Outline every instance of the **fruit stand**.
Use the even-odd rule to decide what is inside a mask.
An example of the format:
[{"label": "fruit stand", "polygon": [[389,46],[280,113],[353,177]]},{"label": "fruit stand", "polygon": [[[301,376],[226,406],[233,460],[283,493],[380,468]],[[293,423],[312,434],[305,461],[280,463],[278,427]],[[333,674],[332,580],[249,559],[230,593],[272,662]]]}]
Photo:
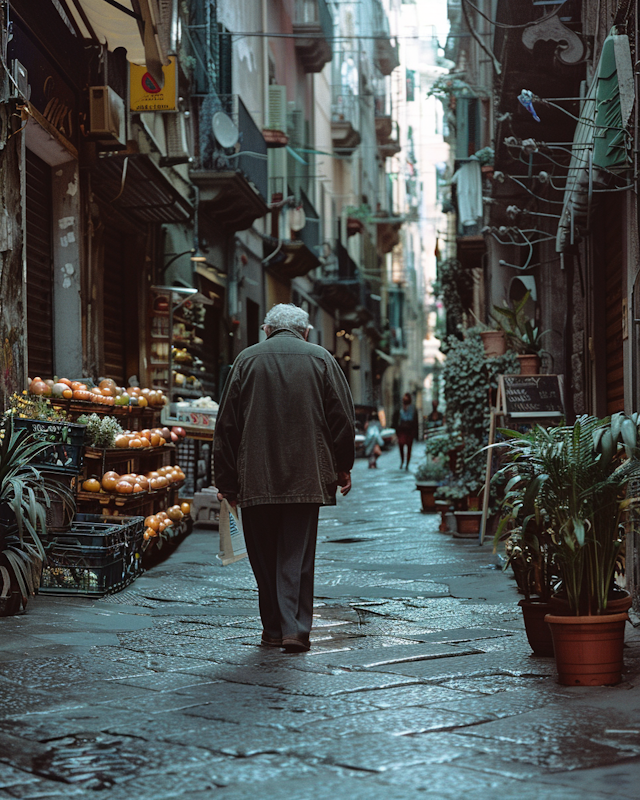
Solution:
[{"label": "fruit stand", "polygon": [[[176,445],[187,437],[184,428],[160,426],[160,412],[166,401],[163,391],[133,387],[118,387],[112,380],[103,380],[97,386],[91,381],[43,381],[38,378],[31,381],[28,397],[19,399],[13,424],[27,428],[53,442],[44,463],[38,466],[56,471],[56,479],[68,482],[75,495],[77,513],[74,518],[50,521],[46,538],[47,563],[42,571],[42,592],[96,596],[122,589],[138,576],[142,569],[167,553],[167,543],[177,543],[192,531],[190,504],[179,499],[186,477],[176,458]],[[33,399],[57,420],[24,419],[26,406]]]}]

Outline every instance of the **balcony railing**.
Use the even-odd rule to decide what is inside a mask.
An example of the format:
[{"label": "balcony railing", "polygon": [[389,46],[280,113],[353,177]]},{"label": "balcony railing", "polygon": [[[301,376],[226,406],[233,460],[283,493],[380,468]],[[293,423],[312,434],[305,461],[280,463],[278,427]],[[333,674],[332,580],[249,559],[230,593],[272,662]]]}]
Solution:
[{"label": "balcony railing", "polygon": [[296,0],[295,7],[293,25],[294,34],[296,34],[295,45],[304,67],[307,72],[320,72],[323,68],[332,58],[333,19],[325,0]]},{"label": "balcony railing", "polygon": [[343,85],[333,86],[331,115],[332,127],[332,136],[333,146],[336,151],[350,154],[359,144],[361,139],[359,131],[360,125],[360,101],[358,96],[354,94],[350,87]]},{"label": "balcony railing", "polygon": [[383,117],[392,117],[392,99],[389,93],[385,92],[385,93],[376,94],[374,100],[375,118]]},{"label": "balcony railing", "polygon": [[333,22],[331,14],[327,5],[326,0],[296,0],[294,25],[319,25],[326,39],[331,40],[333,36]]},{"label": "balcony railing", "polygon": [[[267,211],[266,201],[268,197],[268,173],[267,146],[261,131],[238,95],[230,94],[211,94],[199,99],[197,119],[198,141],[198,151],[190,172],[192,180],[200,189],[200,202],[219,223],[229,226],[232,230],[244,230]],[[212,122],[217,112],[225,113],[238,130],[237,142],[233,144],[234,136],[233,125],[228,124],[222,141],[217,140],[213,130]]]},{"label": "balcony railing", "polygon": [[[207,98],[200,106],[199,122],[200,136],[200,157],[197,169],[222,172],[232,170],[242,173],[247,180],[255,186],[263,200],[268,199],[268,174],[267,149],[263,134],[239,96],[234,93]],[[211,121],[216,111],[222,111],[228,115],[238,129],[239,135],[237,147],[224,149],[216,140],[212,130]]]},{"label": "balcony railing", "polygon": [[383,75],[390,75],[393,70],[399,65],[398,46],[397,41],[393,40],[391,36],[388,18],[380,0],[373,0],[374,29],[376,37],[374,47],[374,62],[376,66]]},{"label": "balcony railing", "polygon": [[350,87],[346,86],[334,86],[332,92],[332,122],[349,122],[355,131],[359,129],[359,112],[360,110],[359,97],[353,93]]},{"label": "balcony railing", "polygon": [[382,157],[391,157],[400,152],[402,148],[400,142],[400,132],[397,120],[389,120],[388,132],[386,129],[384,138],[380,136],[378,128],[378,120],[376,120],[376,133],[378,134],[379,152]]},{"label": "balcony railing", "polygon": [[298,233],[298,237],[315,256],[319,256],[320,242],[320,221],[318,213],[305,192],[301,190],[302,207],[305,214],[305,225]]}]

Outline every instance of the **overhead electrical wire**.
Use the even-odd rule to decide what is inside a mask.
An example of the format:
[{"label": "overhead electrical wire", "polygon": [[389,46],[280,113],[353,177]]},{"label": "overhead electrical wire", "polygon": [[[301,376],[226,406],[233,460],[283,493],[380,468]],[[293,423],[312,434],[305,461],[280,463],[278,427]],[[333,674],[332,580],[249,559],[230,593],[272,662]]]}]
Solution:
[{"label": "overhead electrical wire", "polygon": [[480,47],[491,60],[494,70],[498,76],[502,73],[502,68],[500,63],[493,52],[486,46],[473,26],[469,17],[467,8],[463,0],[462,7],[463,14],[468,27],[471,34]]},{"label": "overhead electrical wire", "polygon": [[558,4],[560,6],[550,13],[530,22],[516,25],[498,22],[492,19],[473,3],[469,0],[462,0],[463,4],[467,5],[474,9],[478,14],[490,23],[494,27],[506,29],[523,29],[545,22],[558,14],[561,9],[569,0],[564,0]]}]

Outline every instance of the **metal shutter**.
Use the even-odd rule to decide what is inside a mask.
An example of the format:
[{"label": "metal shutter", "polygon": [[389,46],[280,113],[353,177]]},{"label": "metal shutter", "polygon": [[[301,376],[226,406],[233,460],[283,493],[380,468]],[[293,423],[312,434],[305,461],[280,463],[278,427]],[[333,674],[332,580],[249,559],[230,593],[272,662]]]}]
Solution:
[{"label": "metal shutter", "polygon": [[604,262],[606,266],[606,304],[605,308],[606,352],[606,411],[607,415],[624,410],[623,342],[622,293],[622,274],[623,266],[621,212],[620,203],[607,198],[607,202],[602,204],[605,217],[603,230],[604,248]]},{"label": "metal shutter", "polygon": [[126,385],[126,373],[125,297],[126,288],[125,249],[124,238],[121,232],[114,227],[108,226],[104,235],[103,317],[104,377],[112,378],[120,385]]},{"label": "metal shutter", "polygon": [[27,269],[27,332],[28,372],[31,378],[38,376],[44,379],[53,378],[53,270],[52,247],[52,192],[50,167],[28,149],[26,155],[26,247]]}]

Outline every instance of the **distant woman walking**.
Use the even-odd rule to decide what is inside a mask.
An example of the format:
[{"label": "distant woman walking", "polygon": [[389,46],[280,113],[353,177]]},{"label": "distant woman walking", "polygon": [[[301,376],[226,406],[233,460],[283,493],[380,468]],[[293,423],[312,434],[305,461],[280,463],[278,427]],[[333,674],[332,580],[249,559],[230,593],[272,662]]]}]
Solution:
[{"label": "distant woman walking", "polygon": [[365,429],[365,440],[364,444],[365,454],[368,458],[368,462],[369,468],[377,468],[377,460],[381,453],[381,449],[384,444],[381,432],[381,427],[377,413],[371,413]]},{"label": "distant woman walking", "polygon": [[[400,468],[408,469],[410,461],[413,440],[418,436],[418,420],[416,408],[412,401],[411,395],[408,392],[403,395],[401,407],[394,412],[393,426],[396,432],[401,458]],[[405,463],[405,446],[406,448],[406,466]]]}]

